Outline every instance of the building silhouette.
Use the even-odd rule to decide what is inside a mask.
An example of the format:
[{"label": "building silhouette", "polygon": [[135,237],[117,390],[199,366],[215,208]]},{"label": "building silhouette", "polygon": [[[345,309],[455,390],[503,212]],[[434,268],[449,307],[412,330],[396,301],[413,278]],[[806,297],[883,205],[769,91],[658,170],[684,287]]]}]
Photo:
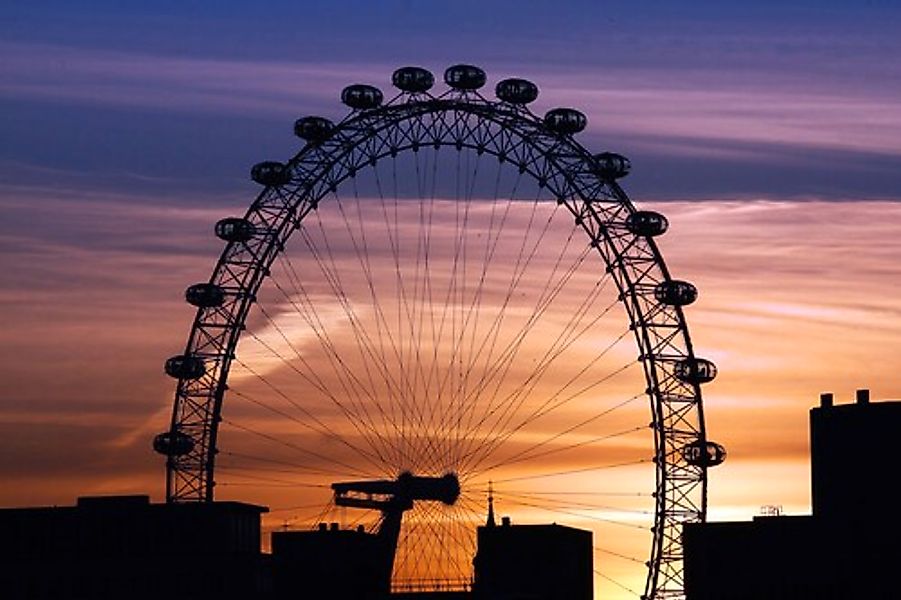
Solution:
[{"label": "building silhouette", "polygon": [[337,523],[321,523],[316,531],[278,531],[272,533],[272,575],[274,598],[327,598],[337,600],[371,600],[385,598],[390,594],[390,574],[387,582],[378,567],[382,561],[376,560],[382,545],[377,535],[359,528],[355,530],[340,529]]},{"label": "building silhouette", "polygon": [[258,596],[258,591],[266,586],[260,546],[260,514],[267,510],[263,507],[235,502],[168,504],[151,504],[148,496],[80,497],[75,506],[0,509],[0,597],[11,600],[50,600],[73,599],[97,600],[204,599],[247,600]]},{"label": "building silhouette", "polygon": [[835,405],[833,394],[822,394],[820,406],[810,410],[812,516],[759,516],[748,522],[688,524],[684,529],[686,595],[688,600],[816,600],[901,599],[901,589],[894,581],[894,571],[901,562],[901,526],[894,492],[901,425],[901,402],[870,402],[868,390],[858,390],[854,404]]},{"label": "building silhouette", "polygon": [[592,600],[593,560],[592,532],[558,525],[512,525],[507,516],[496,526],[492,505],[486,526],[478,527],[474,582],[469,590],[424,589],[390,593],[390,572],[384,572],[386,545],[377,532],[340,529],[337,523],[323,524],[311,531],[277,531],[272,534],[272,555],[261,553],[260,516],[267,508],[236,502],[154,504],[145,496],[80,497],[75,506],[0,509],[0,598],[6,600],[295,600],[299,599],[358,600],[427,600]]},{"label": "building silhouette", "polygon": [[474,561],[473,599],[481,600],[593,600],[593,551],[592,532],[556,524],[542,525],[513,525],[508,517],[504,517],[500,526],[495,525],[490,511],[488,523],[477,530],[477,551]]}]

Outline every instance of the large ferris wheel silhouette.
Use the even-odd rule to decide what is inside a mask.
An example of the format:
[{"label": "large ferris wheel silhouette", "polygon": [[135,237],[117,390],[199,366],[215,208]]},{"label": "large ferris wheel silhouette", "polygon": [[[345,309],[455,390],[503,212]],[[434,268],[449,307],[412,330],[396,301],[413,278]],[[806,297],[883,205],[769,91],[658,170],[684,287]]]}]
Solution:
[{"label": "large ferris wheel silhouette", "polygon": [[573,108],[556,108],[539,117],[528,109],[540,90],[523,78],[498,81],[493,100],[482,94],[486,72],[469,64],[445,70],[446,92],[434,93],[434,75],[419,67],[398,68],[391,80],[399,92],[387,102],[378,87],[349,85],[340,96],[351,112],[338,122],[314,115],[299,119],[293,128],[303,145],[289,161],[257,163],[251,177],[263,187],[243,216],[223,218],[214,229],[226,245],[208,281],[190,286],[184,296],[197,309],[184,352],[167,360],[164,370],[177,381],[170,429],[155,438],[153,447],[165,456],[169,502],[207,502],[229,496],[265,503],[297,527],[312,526],[334,509],[391,539],[390,573],[394,590],[420,582],[470,580],[475,526],[485,518],[483,500],[491,488],[498,502],[523,514],[573,521],[594,530],[598,585],[654,599],[683,597],[681,526],[706,519],[707,469],[724,461],[725,450],[706,436],[700,386],[717,375],[712,361],[695,356],[683,310],[698,297],[694,285],[671,276],[656,241],[669,227],[663,214],[637,209],[617,182],[632,166],[621,154],[588,152],[574,137],[588,125],[585,115]]}]

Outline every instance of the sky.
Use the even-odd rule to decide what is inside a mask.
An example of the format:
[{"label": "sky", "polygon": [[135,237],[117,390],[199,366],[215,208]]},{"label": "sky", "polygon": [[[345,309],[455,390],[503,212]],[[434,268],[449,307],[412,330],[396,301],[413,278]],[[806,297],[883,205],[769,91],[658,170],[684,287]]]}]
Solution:
[{"label": "sky", "polygon": [[701,299],[686,311],[697,351],[717,363],[721,377],[704,389],[708,431],[730,451],[728,462],[711,473],[710,514],[713,519],[749,519],[764,505],[781,505],[790,515],[809,512],[807,413],[821,391],[835,391],[838,402],[850,401],[856,388],[871,387],[875,399],[901,399],[895,351],[901,343],[901,313],[897,301],[901,256],[901,6],[891,1],[845,2],[268,2],[8,2],[0,8],[0,298],[2,305],[3,390],[0,398],[0,506],[66,504],[79,495],[113,493],[163,494],[162,461],[148,449],[153,434],[167,427],[173,385],[162,373],[162,360],[182,348],[192,315],[182,296],[185,285],[206,279],[222,246],[210,231],[217,218],[242,212],[258,192],[247,173],[255,161],[287,158],[299,149],[290,124],[304,113],[341,119],[340,89],[353,81],[387,88],[393,68],[416,63],[440,74],[447,65],[466,61],[486,69],[490,84],[508,76],[527,77],[542,89],[533,111],[575,105],[589,117],[589,128],[577,137],[589,149],[612,150],[630,156],[634,171],[622,184],[637,205],[667,214],[672,228],[659,242],[672,272],[699,285]]}]

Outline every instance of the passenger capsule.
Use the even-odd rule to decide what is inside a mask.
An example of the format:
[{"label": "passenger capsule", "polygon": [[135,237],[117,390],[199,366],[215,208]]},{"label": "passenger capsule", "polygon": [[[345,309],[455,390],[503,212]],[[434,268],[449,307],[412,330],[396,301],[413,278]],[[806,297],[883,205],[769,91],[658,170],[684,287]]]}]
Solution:
[{"label": "passenger capsule", "polygon": [[224,241],[233,242],[245,242],[253,238],[256,232],[254,225],[245,219],[234,217],[228,217],[217,222],[215,226],[215,235]]},{"label": "passenger capsule", "polygon": [[693,466],[706,468],[716,466],[722,464],[725,460],[727,456],[727,452],[723,446],[715,442],[699,440],[686,445],[682,449],[682,456],[687,463]]},{"label": "passenger capsule", "polygon": [[205,374],[206,368],[203,360],[197,357],[188,355],[176,355],[167,360],[164,367],[166,374],[175,379],[184,379],[191,380],[200,378]]},{"label": "passenger capsule", "polygon": [[187,288],[185,292],[185,298],[188,303],[197,307],[207,308],[220,306],[224,303],[225,295],[223,288],[218,285],[210,283],[198,283]]},{"label": "passenger capsule", "polygon": [[654,294],[656,300],[663,304],[674,306],[684,306],[693,303],[697,298],[697,288],[693,285],[685,281],[677,280],[669,280],[661,282],[655,287]]},{"label": "passenger capsule", "polygon": [[471,65],[459,64],[447,68],[444,73],[444,80],[446,84],[455,89],[462,90],[476,90],[484,86],[486,82],[486,75],[485,71],[478,67]]},{"label": "passenger capsule", "polygon": [[662,214],[652,211],[636,211],[628,216],[625,221],[626,229],[633,234],[646,237],[653,237],[661,235],[667,231],[668,227],[668,221]]},{"label": "passenger capsule", "polygon": [[167,456],[183,456],[189,454],[193,449],[195,444],[193,439],[185,433],[177,431],[168,431],[159,434],[153,438],[153,449],[158,453]]},{"label": "passenger capsule", "polygon": [[528,80],[516,78],[511,78],[500,81],[496,86],[495,92],[498,99],[512,104],[523,105],[533,102],[537,98],[539,91],[537,86]]},{"label": "passenger capsule", "polygon": [[717,374],[717,368],[713,362],[702,358],[693,357],[684,359],[675,364],[674,371],[675,377],[684,382],[692,384],[698,384],[707,383],[713,381]]},{"label": "passenger capsule", "polygon": [[570,108],[556,108],[547,112],[544,118],[544,123],[547,128],[555,133],[567,135],[577,133],[583,131],[587,125],[587,117],[580,111]]},{"label": "passenger capsule", "polygon": [[354,84],[344,88],[341,95],[341,101],[351,108],[359,110],[365,110],[375,108],[381,105],[383,98],[382,92],[377,88],[373,86],[364,84]]},{"label": "passenger capsule", "polygon": [[434,76],[430,71],[419,67],[410,66],[397,69],[392,75],[392,82],[394,86],[403,91],[413,93],[419,93],[428,91],[434,84]]},{"label": "passenger capsule", "polygon": [[294,132],[296,136],[309,142],[319,142],[329,137],[334,129],[334,125],[330,120],[323,117],[315,116],[306,116],[295,121],[294,128]]},{"label": "passenger capsule", "polygon": [[606,179],[618,179],[624,177],[630,173],[631,169],[631,161],[627,158],[619,154],[608,152],[604,152],[594,156],[598,169],[599,174]]},{"label": "passenger capsule", "polygon": [[266,186],[280,186],[290,181],[291,172],[284,163],[273,161],[264,161],[253,166],[251,170],[251,177],[256,183]]}]

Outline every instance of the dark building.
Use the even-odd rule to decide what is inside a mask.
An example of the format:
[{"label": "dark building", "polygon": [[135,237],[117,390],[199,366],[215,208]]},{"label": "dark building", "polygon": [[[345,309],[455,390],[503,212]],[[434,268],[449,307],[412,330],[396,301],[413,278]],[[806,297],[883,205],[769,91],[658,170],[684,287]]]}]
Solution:
[{"label": "dark building", "polygon": [[382,582],[381,562],[376,559],[383,547],[377,535],[365,532],[362,528],[355,530],[340,530],[336,522],[328,526],[323,522],[317,530],[272,532],[272,563],[273,589],[275,598],[327,598],[337,600],[370,600],[388,597],[387,582]]},{"label": "dark building", "polygon": [[327,525],[323,522],[317,530],[272,532],[272,566],[274,598],[287,600],[297,598],[340,600],[406,600],[464,600],[471,597],[469,591],[434,589],[426,583],[421,590],[390,591],[390,579],[386,580],[382,568],[384,561],[381,556],[386,550],[384,542],[377,533],[366,532],[362,527],[355,530],[339,529],[337,522]]},{"label": "dark building", "polygon": [[272,533],[272,555],[263,555],[260,548],[260,516],[267,508],[238,502],[152,504],[147,496],[80,497],[75,506],[0,509],[0,598],[6,600],[291,600],[296,599],[363,600],[465,600],[476,597],[482,600],[591,600],[593,587],[592,532],[556,525],[511,525],[507,517],[496,527],[491,509],[487,526],[478,528],[478,545],[472,590],[443,584],[391,593],[385,569],[385,537],[362,529],[342,530],[335,524],[310,531],[284,531]]},{"label": "dark building", "polygon": [[266,508],[237,502],[174,504],[151,504],[147,496],[80,497],[76,506],[0,509],[0,597],[12,600],[75,599],[98,600],[189,599],[246,600],[258,597],[267,584],[261,580],[260,515]]},{"label": "dark building", "polygon": [[689,524],[684,531],[686,593],[688,600],[807,600],[900,599],[901,590],[894,580],[894,570],[901,561],[901,533],[894,493],[901,424],[901,402],[870,403],[868,390],[858,390],[856,403],[834,406],[832,394],[821,395],[821,405],[810,411],[813,515],[758,517],[749,522]]},{"label": "dark building", "polygon": [[490,515],[488,524],[477,529],[477,553],[474,560],[475,572],[473,595],[476,600],[591,600],[593,596],[593,553],[592,532],[554,524],[546,525],[512,525],[506,516],[498,527]]}]

